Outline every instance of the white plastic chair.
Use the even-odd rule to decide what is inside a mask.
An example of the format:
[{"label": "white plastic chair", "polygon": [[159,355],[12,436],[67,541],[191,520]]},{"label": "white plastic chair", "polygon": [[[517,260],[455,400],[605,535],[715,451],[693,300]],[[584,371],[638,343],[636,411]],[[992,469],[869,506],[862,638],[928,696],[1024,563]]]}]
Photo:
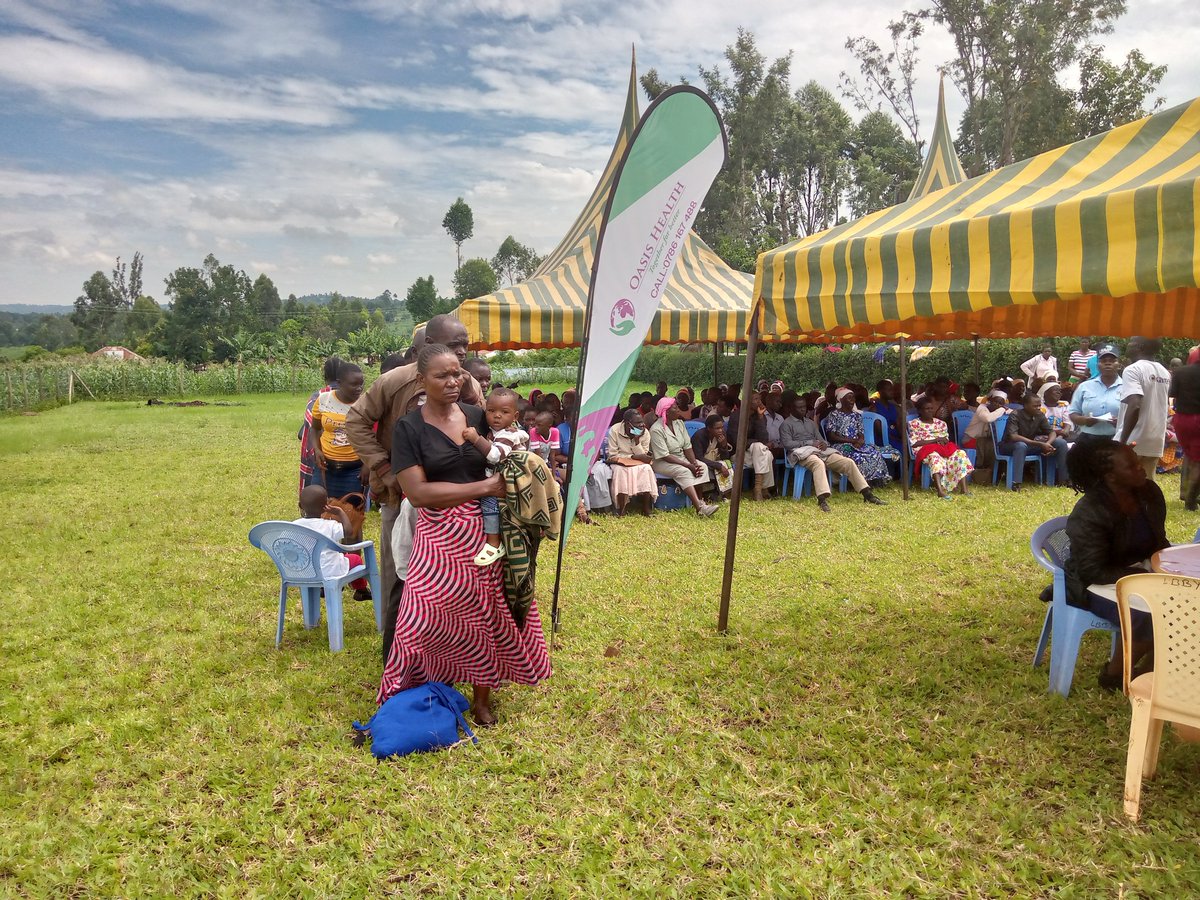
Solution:
[{"label": "white plastic chair", "polygon": [[[382,630],[382,596],[380,575],[373,541],[364,541],[353,544],[338,544],[319,532],[286,521],[267,521],[254,526],[249,533],[249,543],[265,552],[275,564],[281,577],[281,584],[276,641],[277,648],[282,640],[288,591],[290,587],[298,587],[301,593],[303,621],[306,628],[316,628],[320,620],[320,591],[324,590],[330,651],[338,652],[344,649],[342,591],[343,585],[364,576],[370,584],[377,630]],[[326,579],[322,572],[320,558],[323,550],[339,552],[362,551],[363,564],[352,568],[340,578]]]},{"label": "white plastic chair", "polygon": [[[1124,688],[1132,706],[1124,795],[1124,810],[1134,821],[1139,817],[1142,779],[1153,777],[1156,771],[1163,726],[1168,721],[1187,728],[1189,740],[1196,738],[1191,729],[1200,729],[1200,581],[1178,576],[1148,573],[1126,576],[1116,583],[1124,657]],[[1150,611],[1154,632],[1154,671],[1131,680],[1131,602],[1133,596],[1140,597]]]}]

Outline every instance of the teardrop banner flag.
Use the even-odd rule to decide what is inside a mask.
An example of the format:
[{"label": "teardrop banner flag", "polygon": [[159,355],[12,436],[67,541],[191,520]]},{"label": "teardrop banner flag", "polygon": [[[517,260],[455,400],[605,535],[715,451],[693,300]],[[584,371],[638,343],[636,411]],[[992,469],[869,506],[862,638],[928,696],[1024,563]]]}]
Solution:
[{"label": "teardrop banner flag", "polygon": [[[590,470],[597,457],[690,228],[711,185],[727,158],[727,140],[718,112],[707,94],[686,84],[669,89],[654,101],[642,118],[619,165],[600,230],[589,290],[578,387],[578,417],[572,440],[568,487],[560,542],[559,567],[566,538]],[[556,576],[554,622],[557,618],[558,580]]]}]

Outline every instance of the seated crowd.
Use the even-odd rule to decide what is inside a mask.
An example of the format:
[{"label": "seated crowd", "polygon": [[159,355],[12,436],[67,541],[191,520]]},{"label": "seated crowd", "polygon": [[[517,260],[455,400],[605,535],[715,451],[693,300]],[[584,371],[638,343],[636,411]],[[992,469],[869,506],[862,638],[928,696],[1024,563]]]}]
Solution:
[{"label": "seated crowd", "polygon": [[[901,399],[897,383],[883,378],[872,390],[858,383],[826,384],[824,391],[798,392],[780,382],[761,381],[747,393],[740,384],[721,384],[701,389],[699,399],[687,385],[673,392],[661,381],[654,392],[636,392],[617,410],[589,478],[579,515],[587,521],[591,509],[609,509],[619,517],[633,507],[649,516],[662,487],[673,482],[700,516],[711,516],[733,487],[733,463],[743,395],[748,405],[746,459],[748,496],[760,501],[779,494],[777,481],[785,466],[810,479],[819,510],[830,512],[831,478],[844,479],[869,504],[884,504],[873,490],[899,477],[902,441],[906,441],[915,481],[927,470],[928,483],[944,500],[992,479],[992,465],[998,454],[1011,469],[1011,490],[1022,490],[1028,464],[1041,459],[1039,470],[1048,484],[1071,484],[1065,460],[1073,443],[1114,439],[1126,388],[1120,376],[1118,350],[1110,344],[1093,351],[1086,341],[1070,357],[1068,375],[1061,380],[1050,347],[1020,366],[1025,378],[1000,377],[984,388],[974,383],[957,384],[941,375]],[[490,366],[481,358],[463,362],[491,408],[493,398],[516,418],[513,426],[528,436],[528,448],[542,456],[560,478],[564,478],[576,392],[517,394],[512,387],[492,389]],[[1137,445],[1149,448],[1162,471],[1180,465],[1169,413],[1158,443],[1151,436]],[[322,406],[335,402],[323,398],[313,416],[315,454],[326,469],[337,456],[320,450]],[[361,390],[361,374],[348,367],[349,385],[334,398],[344,403]],[[1134,340],[1129,347],[1133,361],[1152,357],[1155,342]],[[1143,408],[1141,428],[1159,428],[1149,402]]]}]

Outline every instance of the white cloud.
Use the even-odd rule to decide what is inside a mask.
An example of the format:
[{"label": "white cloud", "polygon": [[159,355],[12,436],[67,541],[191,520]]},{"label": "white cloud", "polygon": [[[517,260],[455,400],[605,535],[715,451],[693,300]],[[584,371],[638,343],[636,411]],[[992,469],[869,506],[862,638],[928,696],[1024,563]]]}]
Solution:
[{"label": "white cloud", "polygon": [[[208,252],[236,266],[270,274],[284,295],[326,289],[373,297],[386,287],[402,293],[416,277],[433,273],[441,290],[448,293],[455,249],[439,224],[451,201],[462,194],[475,210],[476,234],[462,249],[470,256],[490,257],[508,233],[543,253],[553,248],[586,200],[609,153],[625,100],[630,44],[637,43],[640,73],[653,66],[669,81],[717,63],[739,24],[750,23],[768,60],[793,50],[792,86],[812,78],[831,89],[853,61],[842,47],[845,37],[865,32],[882,41],[898,7],[882,1],[816,0],[804,7],[753,0],[735,6],[664,0],[659,5],[563,0],[369,0],[358,7],[376,16],[375,31],[386,52],[361,48],[335,7],[250,0],[163,1],[201,22],[194,31],[160,35],[153,58],[138,55],[123,41],[131,30],[153,39],[153,15],[105,32],[122,11],[107,0],[49,0],[37,7],[11,0],[0,11],[0,36],[0,97],[37,96],[50,123],[71,129],[83,113],[93,134],[108,133],[110,145],[132,147],[110,172],[104,159],[112,148],[81,147],[78,156],[43,156],[14,130],[0,138],[0,301],[71,302],[88,274],[140,249],[146,254],[146,290],[161,297],[162,279],[179,265],[197,266]],[[1145,0],[1153,16],[1130,12],[1107,42],[1118,59],[1128,43],[1177,72],[1199,76],[1184,30],[1155,24],[1181,21],[1187,10],[1176,0]],[[924,41],[919,99],[926,129],[932,122],[936,65],[952,54],[946,40],[931,33]],[[1194,89],[1179,76],[1169,102],[1180,102]],[[169,150],[137,136],[170,131]]]},{"label": "white cloud", "polygon": [[192,45],[210,59],[214,57],[212,43],[219,49],[218,57],[225,63],[253,60],[275,60],[305,58],[315,55],[330,57],[338,52],[338,43],[329,36],[329,29],[318,6],[301,0],[287,0],[283,3],[266,0],[157,0],[161,4],[193,17],[204,17],[213,23],[215,41],[197,41],[195,33],[186,35],[180,46]]},{"label": "white cloud", "polygon": [[315,78],[228,77],[191,71],[181,67],[153,61],[104,46],[88,46],[39,36],[0,36],[0,80],[33,92],[52,102],[103,119],[138,120],[183,120],[190,124],[200,121],[221,123],[244,122],[324,127],[351,122],[348,109],[384,109],[396,103],[405,93],[400,89],[377,85],[339,85]]}]

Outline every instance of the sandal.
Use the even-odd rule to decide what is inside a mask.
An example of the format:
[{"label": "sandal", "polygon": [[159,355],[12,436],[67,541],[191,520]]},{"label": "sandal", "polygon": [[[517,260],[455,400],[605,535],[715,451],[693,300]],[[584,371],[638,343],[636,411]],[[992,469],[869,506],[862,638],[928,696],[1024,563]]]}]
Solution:
[{"label": "sandal", "polygon": [[477,566],[484,567],[491,565],[500,559],[506,554],[503,545],[495,546],[486,543],[473,560]]}]

